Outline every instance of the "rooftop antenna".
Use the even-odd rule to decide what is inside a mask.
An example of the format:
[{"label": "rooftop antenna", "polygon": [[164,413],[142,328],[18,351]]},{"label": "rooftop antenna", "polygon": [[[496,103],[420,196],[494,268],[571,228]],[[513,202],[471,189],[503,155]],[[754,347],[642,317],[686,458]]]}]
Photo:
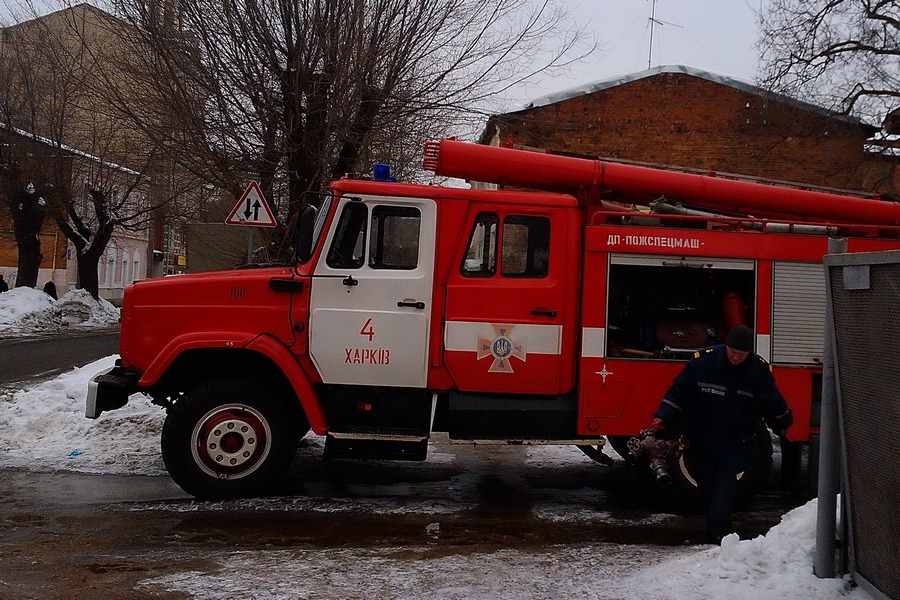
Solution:
[{"label": "rooftop antenna", "polygon": [[652,68],[652,53],[654,29],[655,25],[671,25],[680,28],[684,28],[680,25],[660,20],[655,17],[656,0],[651,0],[651,16],[649,17],[650,35],[648,58],[648,69]]},{"label": "rooftop antenna", "polygon": [[653,39],[654,27],[657,22],[655,18],[655,14],[656,0],[651,0],[651,15],[649,19],[650,34],[649,39],[648,64],[648,69],[650,69],[652,65],[652,55]]}]

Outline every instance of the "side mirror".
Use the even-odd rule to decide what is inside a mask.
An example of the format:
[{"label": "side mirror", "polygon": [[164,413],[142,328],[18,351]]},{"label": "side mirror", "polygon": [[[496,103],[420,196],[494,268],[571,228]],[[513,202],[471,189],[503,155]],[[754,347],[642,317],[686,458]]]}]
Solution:
[{"label": "side mirror", "polygon": [[312,257],[312,245],[314,228],[317,215],[317,211],[312,205],[308,205],[302,209],[299,217],[298,222],[295,232],[294,242],[295,254],[300,261],[306,262]]}]

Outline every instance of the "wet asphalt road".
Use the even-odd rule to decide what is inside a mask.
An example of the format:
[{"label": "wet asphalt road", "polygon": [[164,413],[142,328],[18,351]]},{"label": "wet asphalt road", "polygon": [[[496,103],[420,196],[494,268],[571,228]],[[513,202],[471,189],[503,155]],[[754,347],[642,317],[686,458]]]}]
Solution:
[{"label": "wet asphalt road", "polygon": [[[214,573],[222,567],[214,558],[223,553],[284,549],[359,549],[367,551],[401,547],[435,556],[456,556],[507,548],[525,552],[567,545],[610,543],[627,545],[686,546],[702,542],[703,515],[677,513],[651,480],[620,463],[607,468],[574,454],[565,461],[540,460],[541,452],[525,447],[478,447],[451,445],[437,439],[427,463],[323,461],[318,441],[305,441],[290,472],[274,496],[254,500],[202,503],[185,496],[168,478],[0,470],[0,599],[182,598],[187,596],[137,584],[154,577],[187,572]],[[765,533],[784,513],[803,502],[780,492],[775,484],[735,518],[735,526],[743,539]],[[437,523],[439,536],[427,533]]]},{"label": "wet asphalt road", "polygon": [[112,327],[80,329],[76,327],[57,333],[0,338],[0,384],[9,384],[41,378],[48,378],[73,368],[82,366],[100,358],[118,353],[119,326]]}]

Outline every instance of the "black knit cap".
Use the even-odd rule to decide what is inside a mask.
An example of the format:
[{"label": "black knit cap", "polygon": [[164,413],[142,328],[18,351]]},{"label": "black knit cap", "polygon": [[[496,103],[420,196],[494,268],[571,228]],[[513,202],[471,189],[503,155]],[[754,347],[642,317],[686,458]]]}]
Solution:
[{"label": "black knit cap", "polygon": [[731,329],[726,338],[726,346],[735,350],[749,352],[753,350],[753,334],[751,329],[745,325],[737,325]]}]

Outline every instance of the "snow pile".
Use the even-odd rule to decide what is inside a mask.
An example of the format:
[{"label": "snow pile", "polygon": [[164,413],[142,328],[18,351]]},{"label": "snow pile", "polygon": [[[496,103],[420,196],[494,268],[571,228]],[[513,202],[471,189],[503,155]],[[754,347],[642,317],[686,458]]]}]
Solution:
[{"label": "snow pile", "polygon": [[147,397],[136,393],[123,409],[103,414],[96,421],[84,417],[85,398],[89,380],[98,372],[113,365],[116,357],[110,356],[45,382],[17,391],[0,391],[0,453],[0,467],[14,467],[40,471],[66,470],[94,473],[161,475],[165,473],[159,449],[159,439],[165,414],[162,408],[152,405]]},{"label": "snow pile", "polygon": [[0,293],[0,332],[8,331],[23,331],[34,332],[53,331],[62,326],[61,316],[55,308],[56,302],[49,295],[38,289],[26,287],[16,287],[7,292]]},{"label": "snow pile", "polygon": [[95,326],[112,325],[119,322],[120,310],[103,298],[96,300],[86,291],[82,289],[76,289],[68,292],[61,297],[56,304],[60,311],[64,322],[68,325],[78,325]]},{"label": "snow pile", "polygon": [[66,326],[94,326],[113,325],[119,322],[119,310],[105,299],[94,300],[85,290],[73,290],[68,292],[57,301],[41,290],[27,287],[17,287],[0,294],[0,333],[32,333],[55,332]]},{"label": "snow pile", "polygon": [[805,505],[787,513],[766,535],[742,542],[735,533],[724,538],[721,546],[689,556],[681,557],[638,573],[628,581],[628,585],[646,591],[646,598],[729,598],[735,600],[794,599],[809,599],[826,600],[842,598],[870,598],[863,590],[849,590],[847,581],[840,579],[818,579],[812,569],[815,546],[817,501],[813,499]]}]

